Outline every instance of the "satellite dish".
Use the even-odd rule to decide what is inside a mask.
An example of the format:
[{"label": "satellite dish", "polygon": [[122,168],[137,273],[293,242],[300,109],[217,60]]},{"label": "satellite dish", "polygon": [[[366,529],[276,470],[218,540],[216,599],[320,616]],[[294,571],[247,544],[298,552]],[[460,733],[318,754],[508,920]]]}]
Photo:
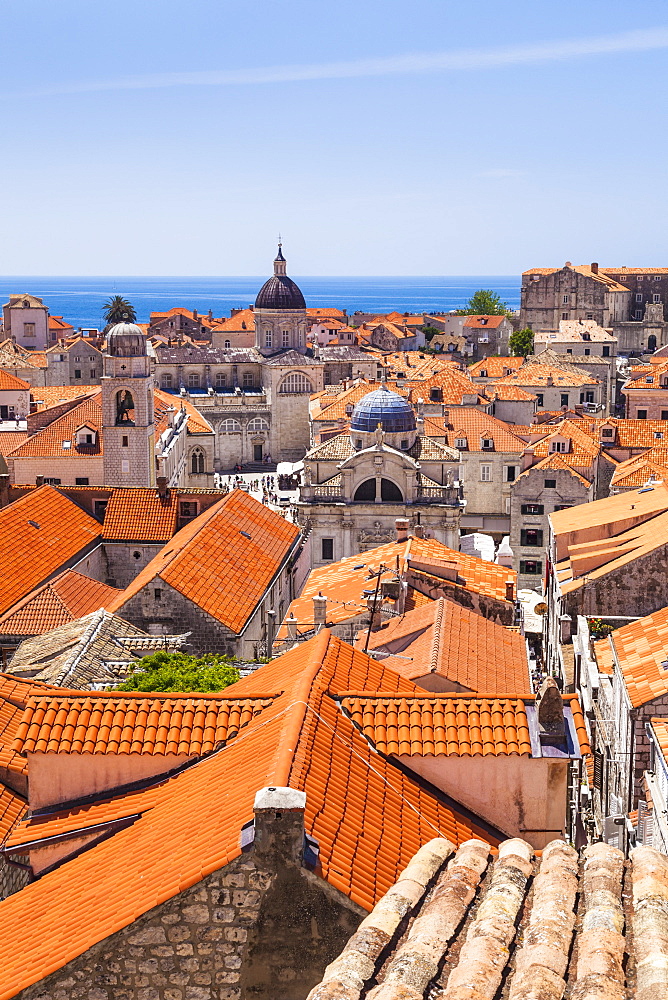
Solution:
[{"label": "satellite dish", "polygon": [[545,602],[541,602],[536,604],[533,610],[536,614],[544,616],[548,612],[548,607]]}]

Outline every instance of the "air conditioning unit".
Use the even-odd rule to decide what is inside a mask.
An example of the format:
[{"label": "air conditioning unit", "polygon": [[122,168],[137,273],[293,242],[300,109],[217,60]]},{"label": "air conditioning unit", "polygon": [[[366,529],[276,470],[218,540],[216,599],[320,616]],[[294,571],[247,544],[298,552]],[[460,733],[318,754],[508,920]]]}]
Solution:
[{"label": "air conditioning unit", "polygon": [[591,789],[583,787],[580,792],[580,807],[583,809],[587,809],[591,807],[592,800],[592,796]]},{"label": "air conditioning unit", "polygon": [[623,838],[623,833],[626,826],[626,817],[622,814],[618,814],[605,817],[604,824],[603,836],[605,843],[613,847],[623,850],[624,841]]},{"label": "air conditioning unit", "polygon": [[489,337],[479,337],[478,339],[478,343],[481,344],[488,344],[489,342]]}]

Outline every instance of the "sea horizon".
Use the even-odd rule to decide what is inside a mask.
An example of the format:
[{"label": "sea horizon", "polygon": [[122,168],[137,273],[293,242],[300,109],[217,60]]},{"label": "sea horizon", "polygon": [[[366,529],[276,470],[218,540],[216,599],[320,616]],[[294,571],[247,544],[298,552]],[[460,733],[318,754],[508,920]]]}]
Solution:
[{"label": "sea horizon", "polygon": [[[61,316],[75,328],[99,328],[104,325],[103,314],[104,301],[110,296],[119,294],[129,299],[135,309],[138,322],[148,322],[150,314],[180,306],[207,314],[211,308],[215,317],[229,316],[232,308],[248,308],[267,279],[266,275],[211,276],[146,275],[142,276],[0,275],[0,294],[6,302],[8,295],[28,293],[40,297],[52,315]],[[293,275],[309,306],[334,307],[347,310],[349,316],[356,312],[386,313],[394,310],[407,313],[446,312],[463,307],[477,289],[486,288],[496,292],[511,310],[519,308],[521,283],[520,275],[327,276]]]}]

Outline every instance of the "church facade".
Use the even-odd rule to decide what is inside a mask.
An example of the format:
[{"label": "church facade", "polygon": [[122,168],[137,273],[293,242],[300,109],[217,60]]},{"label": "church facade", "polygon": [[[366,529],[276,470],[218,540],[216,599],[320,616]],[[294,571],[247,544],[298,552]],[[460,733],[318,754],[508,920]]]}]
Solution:
[{"label": "church facade", "polygon": [[433,538],[455,549],[459,549],[459,525],[464,506],[457,479],[459,452],[439,443],[419,432],[415,412],[407,399],[383,387],[366,394],[354,407],[349,433],[339,434],[310,450],[304,460],[304,480],[298,504],[298,519],[311,536],[312,566],[323,565],[393,540],[396,536],[395,522],[399,518],[409,519],[422,537]]}]

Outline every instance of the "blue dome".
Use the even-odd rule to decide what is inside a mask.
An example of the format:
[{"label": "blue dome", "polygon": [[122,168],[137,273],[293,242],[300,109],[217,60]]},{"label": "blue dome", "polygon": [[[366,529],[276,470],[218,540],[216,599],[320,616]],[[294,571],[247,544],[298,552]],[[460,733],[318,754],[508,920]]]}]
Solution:
[{"label": "blue dome", "polygon": [[405,398],[387,389],[382,388],[373,391],[361,398],[354,408],[351,421],[351,431],[374,432],[379,424],[388,433],[397,432],[414,431],[416,427],[416,418],[413,408]]}]

